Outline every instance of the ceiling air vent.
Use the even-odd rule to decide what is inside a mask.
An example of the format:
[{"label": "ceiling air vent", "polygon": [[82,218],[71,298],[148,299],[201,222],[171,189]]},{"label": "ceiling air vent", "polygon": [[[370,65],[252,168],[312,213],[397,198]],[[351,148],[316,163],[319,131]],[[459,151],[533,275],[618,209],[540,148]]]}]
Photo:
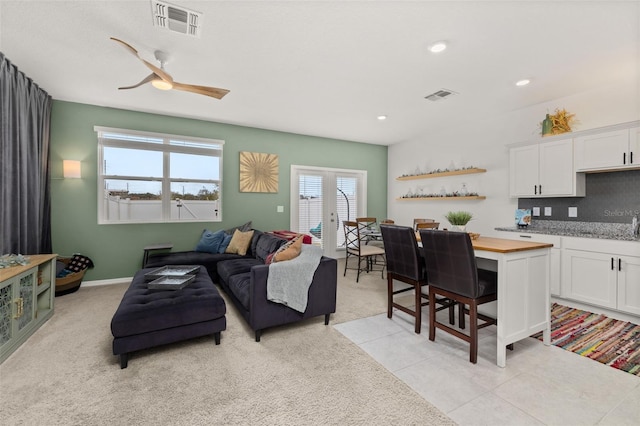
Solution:
[{"label": "ceiling air vent", "polygon": [[435,92],[429,95],[425,96],[425,99],[427,99],[431,101],[436,101],[444,99],[452,95],[458,94],[457,93],[447,89],[442,89],[440,90]]},{"label": "ceiling air vent", "polygon": [[167,29],[176,32],[195,37],[200,37],[202,18],[202,13],[198,12],[157,0],[152,0],[151,2],[153,17],[153,21],[155,26]]}]

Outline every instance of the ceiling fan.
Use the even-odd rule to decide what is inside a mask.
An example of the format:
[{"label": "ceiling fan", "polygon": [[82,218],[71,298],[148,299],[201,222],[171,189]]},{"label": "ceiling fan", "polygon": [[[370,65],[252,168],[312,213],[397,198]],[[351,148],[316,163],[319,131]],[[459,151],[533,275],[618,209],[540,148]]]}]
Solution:
[{"label": "ceiling fan", "polygon": [[220,99],[224,97],[230,91],[225,89],[197,85],[185,84],[174,81],[172,77],[164,69],[164,64],[168,58],[165,52],[159,51],[155,51],[155,57],[160,63],[160,68],[141,58],[136,49],[124,41],[111,37],[111,39],[121,44],[126,48],[145,64],[148,68],[152,70],[151,74],[135,85],[124,87],[119,87],[119,89],[132,89],[150,82],[155,87],[161,90],[168,90],[172,89],[185,91],[208,96]]}]

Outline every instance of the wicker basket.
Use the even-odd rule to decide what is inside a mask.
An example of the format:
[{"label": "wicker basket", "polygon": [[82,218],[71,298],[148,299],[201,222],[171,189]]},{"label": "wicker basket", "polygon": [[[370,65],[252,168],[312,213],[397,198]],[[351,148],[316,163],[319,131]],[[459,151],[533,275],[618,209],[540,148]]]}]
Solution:
[{"label": "wicker basket", "polygon": [[[78,272],[72,273],[60,278],[56,278],[55,296],[58,296],[74,292],[78,290],[80,286],[86,270],[83,270]],[[71,259],[71,257],[58,257],[57,261],[63,262],[66,268]]]}]

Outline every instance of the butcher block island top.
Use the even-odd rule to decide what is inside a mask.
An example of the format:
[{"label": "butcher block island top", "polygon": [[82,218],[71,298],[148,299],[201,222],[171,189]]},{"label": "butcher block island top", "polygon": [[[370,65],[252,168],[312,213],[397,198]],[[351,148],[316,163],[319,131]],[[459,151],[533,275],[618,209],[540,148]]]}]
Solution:
[{"label": "butcher block island top", "polygon": [[[509,253],[521,251],[533,250],[553,247],[553,244],[527,241],[514,240],[481,236],[476,239],[472,239],[472,245],[475,250],[481,250],[502,253]],[[420,241],[420,234],[416,233],[417,240]],[[440,233],[444,231],[436,231]],[[452,233],[456,231],[448,231]]]}]

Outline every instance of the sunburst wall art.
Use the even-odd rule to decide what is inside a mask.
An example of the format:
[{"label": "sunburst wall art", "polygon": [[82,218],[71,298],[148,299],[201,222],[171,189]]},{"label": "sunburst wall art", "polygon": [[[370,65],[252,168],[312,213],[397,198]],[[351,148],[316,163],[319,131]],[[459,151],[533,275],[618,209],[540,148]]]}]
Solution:
[{"label": "sunburst wall art", "polygon": [[272,154],[249,152],[240,152],[240,192],[247,192],[278,193],[279,162],[278,155]]}]

